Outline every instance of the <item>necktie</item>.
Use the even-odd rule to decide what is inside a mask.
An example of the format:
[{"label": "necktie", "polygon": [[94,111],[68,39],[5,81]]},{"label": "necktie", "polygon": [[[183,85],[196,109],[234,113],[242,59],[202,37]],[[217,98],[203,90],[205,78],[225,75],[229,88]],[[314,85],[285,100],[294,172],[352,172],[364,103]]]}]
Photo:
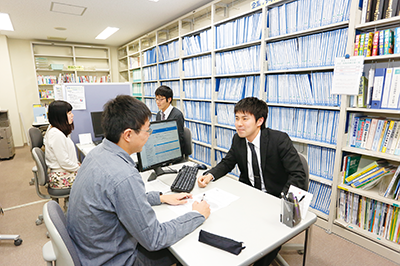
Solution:
[{"label": "necktie", "polygon": [[161,111],[161,120],[165,120],[165,115],[163,111]]},{"label": "necktie", "polygon": [[261,190],[261,181],[258,161],[257,159],[257,155],[255,151],[254,144],[249,142],[248,142],[252,155],[252,165],[254,177],[254,187]]}]

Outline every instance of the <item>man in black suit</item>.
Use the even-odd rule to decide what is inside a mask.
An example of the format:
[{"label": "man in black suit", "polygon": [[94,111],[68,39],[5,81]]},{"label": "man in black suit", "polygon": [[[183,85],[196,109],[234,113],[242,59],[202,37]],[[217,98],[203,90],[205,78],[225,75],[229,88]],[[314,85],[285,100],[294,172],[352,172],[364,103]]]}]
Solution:
[{"label": "man in black suit", "polygon": [[184,133],[184,118],[182,112],[176,108],[171,105],[173,98],[173,92],[168,86],[164,86],[164,85],[157,88],[155,92],[155,97],[156,103],[160,111],[156,114],[156,121],[165,120],[176,120],[177,122],[178,131],[181,148],[182,152],[185,150],[183,137]]},{"label": "man in black suit", "polygon": [[[254,97],[241,99],[235,106],[235,125],[237,132],[233,138],[230,150],[220,163],[197,179],[199,187],[205,187],[210,181],[215,180],[227,174],[238,164],[241,173],[239,181],[280,198],[281,192],[286,194],[291,184],[302,189],[305,185],[306,175],[301,162],[300,158],[289,137],[286,133],[270,129],[265,127],[265,123],[268,113],[268,108],[267,103]],[[270,265],[280,250],[280,247],[261,258],[253,266],[266,265]]]}]

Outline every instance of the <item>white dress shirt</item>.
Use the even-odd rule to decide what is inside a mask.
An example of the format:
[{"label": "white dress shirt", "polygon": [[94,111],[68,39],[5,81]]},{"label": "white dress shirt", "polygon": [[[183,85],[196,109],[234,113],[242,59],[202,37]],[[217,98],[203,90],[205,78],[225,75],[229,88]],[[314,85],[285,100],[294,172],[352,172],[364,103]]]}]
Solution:
[{"label": "white dress shirt", "polygon": [[79,169],[79,165],[74,144],[69,135],[67,138],[58,128],[54,127],[50,127],[46,132],[44,140],[46,164],[53,171],[58,171],[63,170],[71,172],[77,171]]},{"label": "white dress shirt", "polygon": [[168,108],[166,109],[164,113],[165,117],[165,120],[167,120],[173,108],[174,107],[170,104]]},{"label": "white dress shirt", "polygon": [[[263,192],[267,192],[264,183],[263,179],[263,175],[261,167],[261,163],[260,144],[260,136],[261,132],[260,130],[255,139],[250,143],[254,144],[255,150],[257,157],[258,162],[261,181],[261,189]],[[249,179],[253,186],[254,186],[254,176],[252,164],[252,154],[249,146],[248,144],[249,142],[246,138],[247,154],[247,159],[248,173]]]}]

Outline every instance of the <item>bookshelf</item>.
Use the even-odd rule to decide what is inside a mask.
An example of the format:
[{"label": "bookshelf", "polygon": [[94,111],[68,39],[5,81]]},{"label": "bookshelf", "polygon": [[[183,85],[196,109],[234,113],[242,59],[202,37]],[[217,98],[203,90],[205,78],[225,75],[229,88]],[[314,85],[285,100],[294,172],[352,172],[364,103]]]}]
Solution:
[{"label": "bookshelf", "polygon": [[55,85],[74,82],[79,83],[111,82],[110,55],[110,49],[106,47],[87,45],[71,44],[51,42],[31,42],[32,52],[35,64],[35,70],[37,79],[39,98],[42,104],[47,104],[54,100],[54,93],[53,86]]},{"label": "bookshelf", "polygon": [[[400,261],[400,245],[372,235],[369,231],[354,227],[336,218],[340,191],[346,190],[394,206],[400,202],[381,197],[376,191],[362,191],[341,185],[341,169],[344,152],[359,154],[376,158],[385,158],[392,162],[400,162],[397,156],[347,147],[346,123],[347,115],[354,112],[373,114],[379,116],[400,117],[400,111],[348,107],[350,98],[344,95],[339,97],[330,96],[330,85],[333,73],[335,57],[353,53],[353,45],[356,31],[365,31],[393,27],[400,21],[400,17],[360,24],[361,12],[358,0],[350,0],[346,15],[338,16],[329,23],[314,23],[312,28],[299,28],[294,31],[274,33],[274,20],[268,21],[281,6],[292,4],[297,0],[260,1],[238,0],[216,0],[128,43],[119,48],[120,81],[129,81],[136,89],[133,96],[143,99],[153,113],[153,118],[158,110],[154,100],[154,89],[163,84],[174,89],[174,105],[184,113],[187,127],[192,131],[194,150],[191,160],[215,166],[228,152],[232,135],[235,131],[233,108],[235,103],[243,97],[255,96],[267,101],[270,109],[267,125],[272,128],[287,132],[298,150],[308,158],[310,169],[310,182],[314,187],[314,192],[320,205],[311,209],[319,218],[317,224],[330,233],[335,233],[394,261]],[[282,66],[278,58],[268,52],[276,48],[275,53],[283,58],[298,57],[278,47],[281,43],[303,42],[322,37],[335,36],[322,51],[331,51],[330,57],[323,58],[315,56],[314,61],[308,64],[299,63]],[[400,56],[395,55],[365,58],[365,65],[383,65],[400,63]],[[250,20],[258,22],[253,24],[251,38],[242,38],[241,27]],[[178,75],[158,72],[168,64],[178,65]],[[304,79],[308,79],[313,89],[318,88],[319,94],[311,92],[304,84]],[[150,51],[155,52],[155,61],[143,64]],[[156,77],[149,79],[147,71],[152,67],[156,69]],[[175,46],[176,42],[178,48],[168,55],[159,53]],[[312,55],[320,55],[316,46],[308,51]],[[279,81],[284,81],[286,85],[271,89]],[[237,168],[230,173],[233,178],[240,174]],[[313,117],[318,121],[324,121],[320,125],[311,123]],[[307,123],[301,123],[299,118],[308,117]],[[221,37],[217,34],[227,31],[231,33]],[[135,66],[130,64],[130,58],[134,58]],[[297,121],[290,125],[282,121]],[[197,69],[190,68],[197,61]],[[289,119],[281,114],[292,114]],[[315,127],[315,131],[309,131],[308,127]],[[334,48],[328,45],[341,43]],[[308,98],[297,98],[306,94]],[[325,1],[317,1],[320,6]],[[203,113],[195,112],[201,109]],[[334,1],[327,4],[334,5]],[[283,88],[297,88],[287,90]]]}]

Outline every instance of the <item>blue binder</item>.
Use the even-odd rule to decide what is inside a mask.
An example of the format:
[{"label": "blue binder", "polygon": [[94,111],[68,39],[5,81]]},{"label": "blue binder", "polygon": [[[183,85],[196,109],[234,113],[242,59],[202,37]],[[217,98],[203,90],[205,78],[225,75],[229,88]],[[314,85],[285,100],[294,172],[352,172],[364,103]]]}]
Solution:
[{"label": "blue binder", "polygon": [[375,77],[374,86],[372,94],[371,109],[379,109],[381,108],[382,98],[385,80],[386,68],[377,68],[375,71]]}]

